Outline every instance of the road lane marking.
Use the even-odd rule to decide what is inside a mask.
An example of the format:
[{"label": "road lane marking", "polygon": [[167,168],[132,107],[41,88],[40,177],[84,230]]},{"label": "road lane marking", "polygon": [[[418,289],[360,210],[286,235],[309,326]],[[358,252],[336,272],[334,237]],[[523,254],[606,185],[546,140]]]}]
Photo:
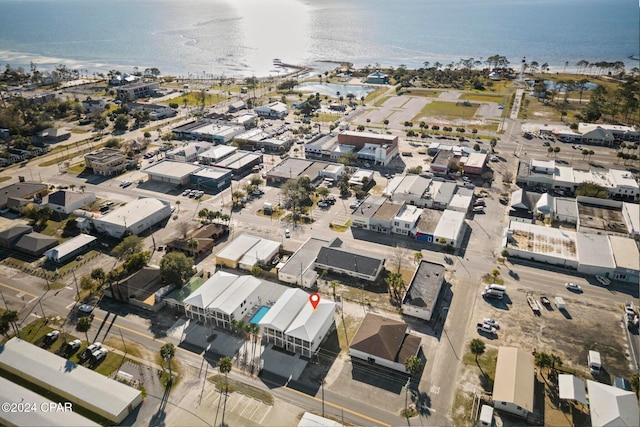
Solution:
[{"label": "road lane marking", "polygon": [[0,286],[3,286],[10,289],[23,294],[28,295],[34,298],[37,298],[38,296],[25,291],[6,284],[2,282],[0,282]]},{"label": "road lane marking", "polygon": [[[376,419],[330,402],[325,400],[323,404],[328,405],[364,419],[371,421],[380,426],[392,427],[391,425]],[[113,326],[132,333],[146,338],[162,344],[167,343],[164,341],[153,337],[129,328],[124,326],[119,325],[114,322]],[[304,393],[289,387],[283,386],[285,388],[300,395],[318,402],[322,402],[322,399]],[[197,354],[178,346],[176,346],[176,350],[180,350],[192,355]],[[105,320],[98,317],[94,317],[99,323]],[[266,380],[262,379],[263,382],[272,382]]]}]

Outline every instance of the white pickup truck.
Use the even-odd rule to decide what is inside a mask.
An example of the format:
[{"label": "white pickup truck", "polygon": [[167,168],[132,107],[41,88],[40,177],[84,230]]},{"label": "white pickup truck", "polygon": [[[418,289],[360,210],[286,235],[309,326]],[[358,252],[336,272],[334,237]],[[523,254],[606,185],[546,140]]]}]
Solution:
[{"label": "white pickup truck", "polygon": [[484,323],[477,323],[477,328],[478,332],[482,332],[495,335],[497,332],[496,333],[496,328]]}]

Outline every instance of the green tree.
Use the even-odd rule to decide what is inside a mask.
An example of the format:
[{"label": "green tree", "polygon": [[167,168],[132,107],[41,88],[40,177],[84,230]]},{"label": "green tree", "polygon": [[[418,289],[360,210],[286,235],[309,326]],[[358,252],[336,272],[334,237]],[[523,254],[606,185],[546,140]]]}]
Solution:
[{"label": "green tree", "polygon": [[416,251],[414,254],[414,262],[417,264],[419,264],[423,258],[423,255],[421,251]]},{"label": "green tree", "polygon": [[321,197],[324,199],[325,198],[330,194],[330,190],[326,187],[320,187],[316,189],[316,193]]},{"label": "green tree", "polygon": [[557,157],[557,152],[558,154],[561,150],[559,146],[555,146],[554,148],[553,146],[553,151],[555,155],[556,159]]},{"label": "green tree", "polygon": [[255,277],[259,277],[262,273],[262,268],[256,265],[251,268],[251,275]]},{"label": "green tree", "polygon": [[132,235],[124,238],[119,244],[114,247],[112,251],[112,255],[120,259],[129,255],[140,251],[143,245],[143,241],[140,237]]},{"label": "green tree", "polygon": [[232,359],[228,357],[222,357],[218,362],[218,369],[221,374],[224,374],[225,379],[224,390],[225,394],[225,398],[223,407],[222,420],[221,425],[223,426],[225,425],[224,420],[228,391],[228,375],[232,369]]},{"label": "green tree", "polygon": [[608,198],[608,194],[607,190],[603,187],[593,182],[584,182],[579,184],[575,192],[575,196],[585,196],[590,197],[601,198],[605,199]]},{"label": "green tree", "polygon": [[484,354],[485,350],[485,344],[481,339],[475,338],[469,343],[471,353],[474,354],[476,363],[477,364],[479,365],[478,361],[478,357],[483,354]]},{"label": "green tree", "polygon": [[91,327],[92,323],[92,318],[88,316],[84,316],[84,317],[79,318],[76,324],[76,329],[80,332],[81,332],[85,333],[86,341],[89,342],[88,333]]},{"label": "green tree", "polygon": [[104,270],[102,268],[98,267],[93,269],[90,274],[90,277],[94,280],[98,281],[101,285],[103,285],[106,278],[106,274]]},{"label": "green tree", "polygon": [[167,382],[167,388],[171,385],[173,379],[172,372],[172,360],[175,355],[175,348],[174,344],[170,343],[165,343],[159,351],[162,358],[168,366],[169,370],[169,378]]},{"label": "green tree", "polygon": [[119,131],[126,131],[128,128],[129,119],[127,115],[123,114],[119,114],[116,118],[114,122],[114,130]]},{"label": "green tree", "polygon": [[409,356],[405,361],[404,365],[407,372],[413,377],[415,377],[421,370],[423,366],[423,362],[422,359],[416,356]]},{"label": "green tree", "polygon": [[123,267],[126,271],[126,272],[130,274],[139,270],[146,266],[149,260],[151,255],[149,251],[145,251],[143,252],[138,252],[130,255],[124,263]]},{"label": "green tree", "polygon": [[[19,337],[19,329],[17,323],[19,319],[19,313],[14,310],[8,310],[3,312],[0,318],[0,324],[7,324],[7,332],[9,326],[12,328],[15,335]],[[3,334],[6,334],[6,331],[2,331]]]},{"label": "green tree", "polygon": [[552,366],[552,359],[550,355],[544,352],[536,352],[534,356],[534,364],[542,370],[543,369],[548,368]]},{"label": "green tree", "polygon": [[385,279],[385,283],[387,284],[389,291],[392,304],[398,305],[401,303],[404,292],[406,288],[406,284],[400,272],[390,272]]},{"label": "green tree", "polygon": [[164,282],[170,284],[175,284],[179,286],[183,286],[186,283],[187,279],[193,275],[193,259],[180,252],[169,252],[163,256],[160,265],[160,274]]},{"label": "green tree", "polygon": [[82,275],[80,279],[80,288],[84,290],[86,290],[93,291],[94,281],[89,275]]}]

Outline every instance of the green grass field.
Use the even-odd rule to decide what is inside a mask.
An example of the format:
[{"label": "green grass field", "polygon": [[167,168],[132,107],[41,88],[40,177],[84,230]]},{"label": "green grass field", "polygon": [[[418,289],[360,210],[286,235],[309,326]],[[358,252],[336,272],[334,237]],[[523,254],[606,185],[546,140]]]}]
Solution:
[{"label": "green grass field", "polygon": [[461,119],[469,120],[469,119],[473,118],[478,108],[478,104],[472,104],[469,106],[464,106],[455,102],[434,101],[424,106],[420,113],[415,116],[412,121],[414,122],[418,122],[422,119],[428,117],[437,117],[450,120]]},{"label": "green grass field", "polygon": [[[168,103],[176,103],[180,106],[184,106],[186,101],[186,105],[192,107],[198,107],[202,105],[202,101],[200,97],[200,92],[193,91],[185,94],[179,97],[169,100]],[[205,106],[211,106],[223,101],[227,100],[228,96],[217,93],[205,93]]]},{"label": "green grass field", "polygon": [[463,93],[459,99],[464,100],[483,102],[496,102],[500,103],[504,101],[505,97],[504,94],[480,93]]}]

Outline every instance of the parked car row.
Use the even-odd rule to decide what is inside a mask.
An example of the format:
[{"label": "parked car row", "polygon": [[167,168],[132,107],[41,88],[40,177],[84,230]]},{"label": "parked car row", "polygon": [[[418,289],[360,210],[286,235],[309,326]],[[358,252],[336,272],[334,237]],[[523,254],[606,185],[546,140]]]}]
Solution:
[{"label": "parked car row", "polygon": [[205,192],[201,190],[187,189],[183,191],[182,196],[186,196],[186,197],[198,199],[202,197],[205,193]]}]

